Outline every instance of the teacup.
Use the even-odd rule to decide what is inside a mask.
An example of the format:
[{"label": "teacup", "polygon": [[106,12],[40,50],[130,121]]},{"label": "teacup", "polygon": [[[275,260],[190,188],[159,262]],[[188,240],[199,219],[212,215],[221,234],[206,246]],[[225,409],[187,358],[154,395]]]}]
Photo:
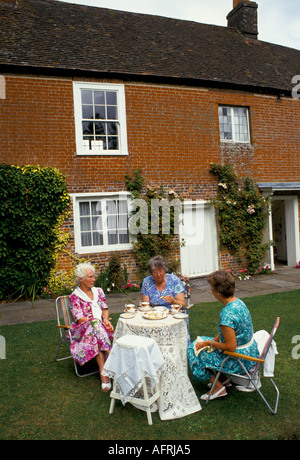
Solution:
[{"label": "teacup", "polygon": [[176,311],[174,312],[179,312],[180,310],[180,305],[174,304],[171,305],[172,310]]},{"label": "teacup", "polygon": [[125,310],[126,308],[127,312],[134,313],[135,311],[135,305],[133,304],[125,304]]},{"label": "teacup", "polygon": [[148,308],[150,305],[150,303],[148,302],[140,302],[139,305],[143,308]]}]

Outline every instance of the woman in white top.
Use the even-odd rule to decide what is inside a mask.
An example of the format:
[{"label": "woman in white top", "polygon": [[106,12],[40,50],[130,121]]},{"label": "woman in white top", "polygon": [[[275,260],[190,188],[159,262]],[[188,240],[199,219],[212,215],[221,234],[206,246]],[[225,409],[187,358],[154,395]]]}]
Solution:
[{"label": "woman in white top", "polygon": [[82,365],[94,358],[98,364],[101,382],[103,391],[108,391],[111,387],[109,378],[101,375],[105,360],[109,353],[112,347],[113,335],[114,330],[112,325],[109,320],[109,314],[105,296],[102,289],[94,287],[95,279],[95,268],[89,263],[82,263],[77,266],[75,272],[75,280],[78,285],[70,297],[71,310],[74,321],[70,330],[72,340],[71,345],[71,354],[78,364]]}]

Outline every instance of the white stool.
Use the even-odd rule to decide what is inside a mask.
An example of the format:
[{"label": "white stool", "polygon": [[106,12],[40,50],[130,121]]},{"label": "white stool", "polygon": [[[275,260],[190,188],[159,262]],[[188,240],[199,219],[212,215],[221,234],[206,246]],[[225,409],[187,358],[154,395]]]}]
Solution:
[{"label": "white stool", "polygon": [[[116,399],[120,400],[123,404],[129,402],[145,408],[149,425],[153,424],[152,423],[151,411],[150,406],[158,399],[160,394],[158,386],[160,374],[164,364],[164,359],[158,346],[154,339],[135,335],[128,335],[120,338],[115,342],[103,369],[102,374],[114,379],[113,388],[110,395],[111,401],[109,413],[113,414]],[[146,380],[147,376],[150,380],[151,390],[153,394],[149,396]],[[144,398],[138,398],[133,396],[142,388]]]}]

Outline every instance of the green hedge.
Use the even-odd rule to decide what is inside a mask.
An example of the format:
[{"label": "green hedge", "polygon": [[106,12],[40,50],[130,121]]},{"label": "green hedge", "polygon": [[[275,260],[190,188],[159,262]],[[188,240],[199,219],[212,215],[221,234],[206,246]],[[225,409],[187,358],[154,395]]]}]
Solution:
[{"label": "green hedge", "polygon": [[2,164],[0,168],[0,192],[1,196],[0,207],[0,299],[11,297],[23,294],[32,295],[46,283],[51,269],[55,264],[55,250],[59,235],[59,228],[69,209],[69,197],[65,180],[61,172],[54,168],[43,168],[39,166],[17,166]]}]

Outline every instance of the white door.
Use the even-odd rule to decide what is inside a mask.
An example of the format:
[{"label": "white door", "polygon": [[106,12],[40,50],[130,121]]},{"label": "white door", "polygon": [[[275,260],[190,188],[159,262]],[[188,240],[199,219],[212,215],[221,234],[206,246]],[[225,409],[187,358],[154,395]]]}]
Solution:
[{"label": "white door", "polygon": [[218,269],[218,249],[216,225],[215,210],[213,206],[209,205],[202,201],[194,202],[184,202],[184,210],[183,221],[180,226],[180,243],[184,242],[184,246],[181,246],[180,252],[181,258],[181,274],[188,277],[205,275]]},{"label": "white door", "polygon": [[272,210],[273,228],[273,238],[277,246],[280,235],[281,227],[277,228],[276,224],[278,217],[276,213],[278,208],[277,201],[283,205],[283,209],[281,213],[284,224],[281,228],[284,228],[284,235],[283,235],[285,246],[285,260],[288,266],[294,266],[299,261],[300,257],[299,234],[298,217],[299,213],[298,206],[298,196],[273,196],[274,216]]}]

